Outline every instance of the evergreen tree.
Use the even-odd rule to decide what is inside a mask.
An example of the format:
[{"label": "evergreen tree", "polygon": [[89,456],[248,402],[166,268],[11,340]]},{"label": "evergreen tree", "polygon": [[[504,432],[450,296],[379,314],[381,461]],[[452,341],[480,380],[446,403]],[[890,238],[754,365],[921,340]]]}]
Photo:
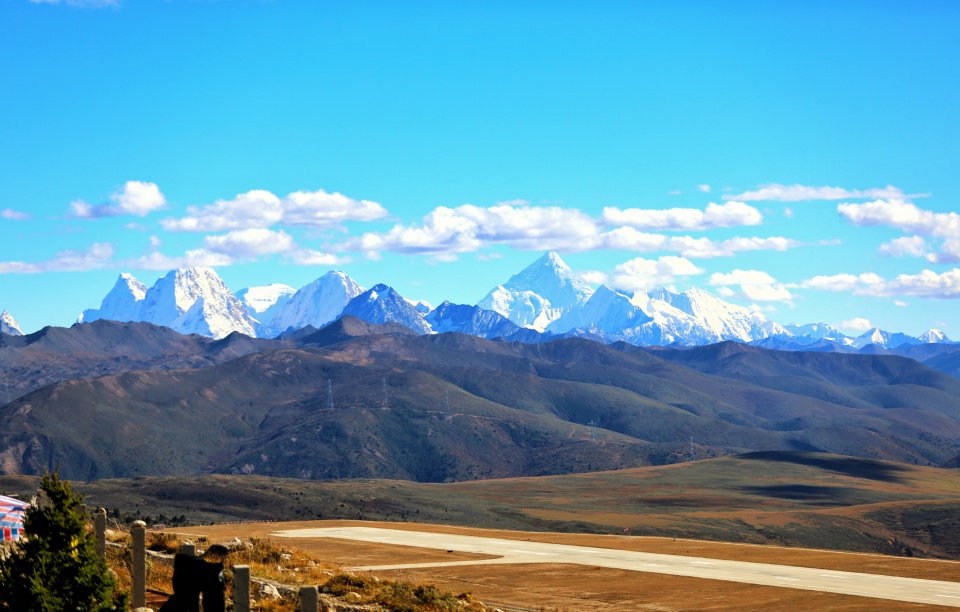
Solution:
[{"label": "evergreen tree", "polygon": [[127,593],[115,590],[115,578],[97,555],[95,535],[87,530],[85,517],[80,509],[83,497],[73,493],[68,482],[60,480],[58,473],[45,473],[41,481],[42,500],[27,510],[24,521],[25,536],[5,559],[0,560],[0,610],[21,612],[110,611],[127,609]]}]

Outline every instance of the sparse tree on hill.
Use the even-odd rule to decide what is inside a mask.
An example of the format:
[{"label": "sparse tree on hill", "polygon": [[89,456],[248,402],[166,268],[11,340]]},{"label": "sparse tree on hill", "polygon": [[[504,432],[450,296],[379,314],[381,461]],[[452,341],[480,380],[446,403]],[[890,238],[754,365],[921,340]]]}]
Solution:
[{"label": "sparse tree on hill", "polygon": [[70,485],[55,473],[44,473],[41,483],[42,500],[28,509],[24,521],[25,536],[5,559],[0,560],[0,610],[22,612],[101,611],[127,610],[127,594],[116,590],[114,577],[97,555],[95,535],[87,530],[85,517],[80,510],[82,497],[72,492]]}]

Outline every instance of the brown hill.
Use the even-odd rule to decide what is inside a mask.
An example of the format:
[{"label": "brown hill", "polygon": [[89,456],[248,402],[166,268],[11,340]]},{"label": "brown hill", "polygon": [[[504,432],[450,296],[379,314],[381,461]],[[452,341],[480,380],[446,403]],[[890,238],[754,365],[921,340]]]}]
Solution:
[{"label": "brown hill", "polygon": [[[84,479],[153,474],[249,473],[304,478],[380,477],[434,481],[564,473],[674,462],[687,459],[692,436],[698,458],[755,450],[816,450],[925,464],[939,464],[957,454],[960,435],[960,382],[900,356],[786,353],[728,343],[684,351],[645,351],[573,338],[533,345],[492,341],[455,333],[423,336],[346,319],[298,340],[262,345],[241,336],[207,344],[186,336],[144,340],[161,364],[187,363],[191,369],[134,371],[87,380],[69,380],[44,387],[13,402],[0,415],[0,472],[36,473],[59,464],[65,476]],[[206,364],[265,346],[269,348],[213,365]],[[131,330],[149,336],[150,328]],[[328,383],[334,406],[328,407]]]}]

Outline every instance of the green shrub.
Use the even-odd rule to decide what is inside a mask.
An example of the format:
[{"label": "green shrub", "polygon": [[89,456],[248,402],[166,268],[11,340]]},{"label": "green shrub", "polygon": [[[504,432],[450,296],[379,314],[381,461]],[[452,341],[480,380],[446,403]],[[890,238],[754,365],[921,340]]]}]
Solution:
[{"label": "green shrub", "polygon": [[115,589],[114,577],[97,555],[95,535],[87,530],[85,517],[80,508],[83,498],[73,493],[68,482],[60,480],[58,473],[45,473],[40,484],[44,499],[27,510],[24,522],[25,536],[5,559],[0,560],[0,610],[20,612],[101,611],[127,610],[127,594]]}]

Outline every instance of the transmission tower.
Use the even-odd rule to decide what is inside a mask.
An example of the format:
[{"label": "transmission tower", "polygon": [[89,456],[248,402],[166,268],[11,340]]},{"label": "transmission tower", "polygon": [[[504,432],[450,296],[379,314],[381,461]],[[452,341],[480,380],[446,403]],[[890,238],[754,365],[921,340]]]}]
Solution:
[{"label": "transmission tower", "polygon": [[590,439],[593,443],[594,442],[596,441],[595,436],[595,430],[596,424],[594,420],[592,420],[588,423],[589,429],[589,433]]},{"label": "transmission tower", "polygon": [[382,406],[384,409],[388,408],[387,382],[385,378],[383,380],[383,391]]},{"label": "transmission tower", "polygon": [[445,391],[445,409],[446,415],[448,418],[452,416],[451,411],[449,400],[449,392],[446,388]]},{"label": "transmission tower", "polygon": [[695,461],[694,442],[693,437],[690,437],[690,455],[691,461]]},{"label": "transmission tower", "polygon": [[10,387],[9,383],[3,382],[5,383],[0,383],[4,389],[5,391],[5,404],[9,404],[10,402]]},{"label": "transmission tower", "polygon": [[328,378],[327,393],[327,408],[333,411],[334,407],[332,389],[332,381]]}]

